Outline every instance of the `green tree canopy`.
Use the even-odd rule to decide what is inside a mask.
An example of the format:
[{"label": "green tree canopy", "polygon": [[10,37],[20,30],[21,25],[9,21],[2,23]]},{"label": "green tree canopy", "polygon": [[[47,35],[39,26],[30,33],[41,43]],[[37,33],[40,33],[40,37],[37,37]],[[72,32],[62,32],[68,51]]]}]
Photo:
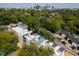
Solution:
[{"label": "green tree canopy", "polygon": [[1,31],[0,34],[0,55],[6,55],[11,52],[15,50],[17,46],[18,39],[16,35],[12,32]]}]

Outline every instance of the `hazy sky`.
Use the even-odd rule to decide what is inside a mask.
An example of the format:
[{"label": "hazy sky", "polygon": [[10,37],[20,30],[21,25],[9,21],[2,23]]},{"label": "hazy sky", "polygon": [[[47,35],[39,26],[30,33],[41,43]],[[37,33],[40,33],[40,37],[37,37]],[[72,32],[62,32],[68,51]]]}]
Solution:
[{"label": "hazy sky", "polygon": [[[25,8],[29,8],[34,6],[36,4],[34,3],[0,3],[0,8],[18,8],[16,7]],[[40,3],[36,5],[41,5],[42,6],[47,5],[54,6],[56,8],[79,8],[79,3]]]}]

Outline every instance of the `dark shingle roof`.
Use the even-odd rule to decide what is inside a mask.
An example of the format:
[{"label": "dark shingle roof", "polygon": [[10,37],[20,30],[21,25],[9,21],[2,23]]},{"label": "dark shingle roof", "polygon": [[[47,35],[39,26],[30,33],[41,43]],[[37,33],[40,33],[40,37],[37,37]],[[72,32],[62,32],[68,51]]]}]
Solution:
[{"label": "dark shingle roof", "polygon": [[70,32],[64,31],[62,31],[61,34],[63,34],[67,36],[71,33]]},{"label": "dark shingle roof", "polygon": [[66,38],[70,38],[68,39],[72,41],[70,42],[74,42],[75,44],[79,44],[79,38],[75,38],[75,36],[71,34],[72,33],[65,31],[60,32],[68,37]]},{"label": "dark shingle roof", "polygon": [[47,42],[46,40],[46,43],[50,43],[49,39]]},{"label": "dark shingle roof", "polygon": [[52,47],[54,48],[58,45],[55,44],[53,44]]},{"label": "dark shingle roof", "polygon": [[59,47],[59,51],[63,52],[64,50],[65,49],[61,47],[60,49]]},{"label": "dark shingle roof", "polygon": [[76,43],[74,44],[79,44],[79,38],[75,38],[75,36],[73,35],[69,35],[68,37],[71,41],[72,42]]},{"label": "dark shingle roof", "polygon": [[79,45],[79,39],[77,38],[76,38],[72,41],[75,43]]}]

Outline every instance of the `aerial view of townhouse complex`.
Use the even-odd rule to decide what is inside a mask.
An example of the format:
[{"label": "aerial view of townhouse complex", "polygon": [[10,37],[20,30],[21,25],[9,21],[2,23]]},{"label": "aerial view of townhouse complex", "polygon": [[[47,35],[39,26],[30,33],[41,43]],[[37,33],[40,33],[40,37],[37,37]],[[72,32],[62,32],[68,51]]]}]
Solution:
[{"label": "aerial view of townhouse complex", "polygon": [[79,9],[77,8],[56,8],[52,6],[51,7],[48,5],[43,6],[37,5],[34,6],[30,8],[0,8],[0,56],[78,56],[79,54]]}]

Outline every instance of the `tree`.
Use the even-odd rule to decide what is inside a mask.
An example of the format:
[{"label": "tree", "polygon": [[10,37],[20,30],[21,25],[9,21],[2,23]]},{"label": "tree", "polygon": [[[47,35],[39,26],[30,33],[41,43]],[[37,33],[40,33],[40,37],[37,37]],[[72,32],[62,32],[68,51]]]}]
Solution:
[{"label": "tree", "polygon": [[54,38],[52,34],[50,33],[52,32],[50,32],[44,28],[39,28],[38,32],[37,33],[44,37],[44,38],[49,40],[53,42],[54,42]]},{"label": "tree", "polygon": [[33,44],[30,46],[25,45],[25,47],[24,48],[20,50],[19,55],[22,56],[48,56],[53,54],[54,53],[52,48],[48,47],[41,46],[39,47],[35,44],[31,43]]},{"label": "tree", "polygon": [[16,50],[17,46],[18,39],[16,35],[14,33],[10,32],[1,31],[0,34],[0,55],[6,55],[15,50]]}]

